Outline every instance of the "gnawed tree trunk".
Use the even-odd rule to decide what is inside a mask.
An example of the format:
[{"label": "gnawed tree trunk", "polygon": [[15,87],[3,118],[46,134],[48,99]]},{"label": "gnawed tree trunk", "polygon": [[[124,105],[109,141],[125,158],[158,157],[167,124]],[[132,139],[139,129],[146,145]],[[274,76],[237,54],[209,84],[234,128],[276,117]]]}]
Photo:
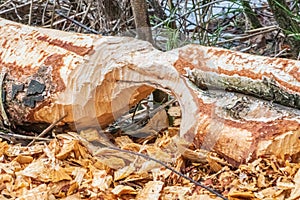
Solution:
[{"label": "gnawed tree trunk", "polygon": [[[197,148],[203,148],[212,149],[223,155],[234,164],[243,163],[259,156],[266,155],[275,155],[283,158],[295,156],[299,153],[300,147],[299,139],[300,133],[300,110],[300,101],[299,97],[300,91],[300,76],[299,72],[300,62],[294,60],[270,58],[266,57],[252,55],[211,47],[204,47],[197,45],[189,45],[173,51],[176,55],[177,59],[174,64],[174,67],[197,86],[207,91],[193,89],[198,98],[192,101],[197,101],[199,112],[196,136],[193,142]],[[258,97],[266,100],[261,100],[250,96],[224,91],[234,91]],[[276,102],[296,109],[286,107],[273,103]],[[185,137],[189,139],[194,137],[185,133]]]},{"label": "gnawed tree trunk", "polygon": [[[61,123],[75,124],[79,129],[94,126],[107,126],[140,100],[148,95],[156,88],[161,89],[174,95],[179,102],[182,110],[182,120],[180,132],[180,136],[197,147],[209,148],[223,155],[233,163],[241,163],[261,155],[271,154],[283,157],[297,155],[300,151],[299,139],[300,134],[299,121],[299,96],[299,61],[261,57],[216,48],[191,45],[168,52],[161,52],[153,48],[149,43],[130,38],[106,37],[69,33],[26,26],[0,19],[0,65],[4,76],[2,90],[6,95],[3,104],[9,120],[16,125],[42,123],[51,123],[61,116],[67,115]],[[225,92],[225,90],[232,90],[258,96],[272,101],[260,100],[256,98],[232,92]],[[288,108],[271,103],[277,102],[296,108]],[[209,91],[200,90],[196,85]]]},{"label": "gnawed tree trunk", "polygon": [[[180,75],[172,65],[173,60],[163,56],[161,52],[153,48],[149,43],[131,38],[107,37],[71,33],[25,26],[2,19],[0,19],[0,62],[1,68],[7,71],[3,84],[3,90],[7,93],[4,104],[10,120],[17,125],[28,123],[51,123],[62,116],[67,115],[62,122],[67,123],[76,122],[77,126],[87,127],[92,126],[106,126],[119,117],[132,106],[148,95],[157,87],[173,90],[178,97],[182,96],[191,97],[180,103],[188,106],[192,104],[197,107],[195,103],[189,101],[193,94],[187,86],[186,80],[181,78]],[[187,109],[183,116],[188,116],[191,112]],[[150,62],[145,61],[145,56],[152,58]],[[185,127],[190,129],[191,124]]]}]

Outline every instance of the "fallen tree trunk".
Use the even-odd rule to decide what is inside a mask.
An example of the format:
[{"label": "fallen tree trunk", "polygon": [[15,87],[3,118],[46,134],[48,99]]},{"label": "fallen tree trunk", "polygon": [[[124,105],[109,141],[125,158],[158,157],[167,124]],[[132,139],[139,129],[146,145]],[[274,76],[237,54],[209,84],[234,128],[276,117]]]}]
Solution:
[{"label": "fallen tree trunk", "polygon": [[[198,91],[198,105],[200,112],[198,128],[194,143],[198,149],[201,147],[212,149],[225,156],[235,164],[243,163],[263,155],[275,155],[284,158],[296,157],[300,150],[299,139],[300,130],[299,121],[300,113],[298,109],[300,104],[299,93],[300,79],[299,72],[300,62],[294,60],[257,56],[210,47],[203,47],[196,45],[191,45],[175,50],[174,52],[178,58],[173,66],[183,75],[200,88],[210,91],[208,93],[201,90]],[[223,91],[233,91],[261,98],[259,99],[235,93]],[[288,108],[274,103],[276,102],[286,106],[292,107],[297,109]]]},{"label": "fallen tree trunk", "polygon": [[300,77],[299,66],[300,62],[287,59],[263,57],[215,48],[206,48],[193,45],[195,46],[187,46],[177,50],[179,59],[175,63],[175,68],[180,69],[185,67],[186,73],[190,80],[200,88],[205,89],[223,89],[229,91],[233,91],[254,96],[283,105],[300,109]]},{"label": "fallen tree trunk", "polygon": [[[300,152],[299,138],[299,110],[294,108],[299,108],[299,62],[292,60],[268,58],[229,51],[216,48],[191,45],[165,53],[156,50],[149,43],[130,38],[106,37],[63,32],[26,26],[0,19],[0,64],[2,71],[2,92],[6,94],[2,101],[6,112],[2,111],[2,117],[6,124],[12,123],[18,125],[37,123],[51,123],[62,116],[67,115],[61,123],[75,124],[78,129],[94,126],[106,126],[119,117],[131,107],[151,93],[156,87],[174,95],[180,103],[182,114],[180,136],[197,147],[209,148],[223,155],[234,163],[241,163],[261,155],[271,154],[282,157],[295,155]],[[231,90],[245,93],[293,107],[289,108],[273,104],[269,102],[240,94],[229,92],[223,90]],[[210,90],[204,91],[197,87]]]},{"label": "fallen tree trunk", "polygon": [[[28,123],[51,123],[62,116],[67,115],[62,122],[67,123],[76,123],[76,127],[106,126],[119,117],[132,106],[147,96],[156,88],[161,88],[166,91],[174,93],[183,107],[183,115],[192,122],[196,123],[196,117],[198,112],[196,102],[190,101],[195,95],[187,85],[187,80],[181,77],[179,73],[172,65],[174,57],[167,58],[159,51],[155,49],[149,43],[131,38],[109,37],[71,33],[26,26],[2,19],[0,19],[0,66],[7,71],[2,87],[7,93],[5,100],[6,111],[11,121],[17,125]],[[194,124],[188,122],[182,130],[186,133]],[[147,61],[148,56],[151,60]]]}]

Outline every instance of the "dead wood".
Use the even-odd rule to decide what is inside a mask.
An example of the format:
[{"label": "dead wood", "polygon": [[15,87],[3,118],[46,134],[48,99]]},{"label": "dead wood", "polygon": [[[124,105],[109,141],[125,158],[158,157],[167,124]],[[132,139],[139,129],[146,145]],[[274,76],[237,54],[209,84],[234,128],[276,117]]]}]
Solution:
[{"label": "dead wood", "polygon": [[[291,157],[297,155],[300,149],[298,140],[299,134],[299,110],[295,108],[300,108],[299,97],[299,61],[256,56],[210,47],[191,45],[168,52],[162,52],[155,49],[147,42],[125,37],[106,37],[63,32],[59,31],[26,26],[0,19],[0,67],[6,70],[6,75],[3,81],[2,90],[6,94],[3,103],[7,115],[11,123],[18,125],[36,123],[52,123],[59,118],[66,115],[62,122],[74,124],[79,129],[94,126],[107,126],[130,108],[148,95],[156,88],[161,89],[174,95],[180,103],[182,114],[180,136],[189,142],[193,142],[197,148],[202,147],[211,149],[223,155],[233,163],[241,163],[261,155],[272,154],[283,157]],[[269,100],[267,101],[236,93],[225,92],[225,90],[236,91]],[[294,108],[289,108],[272,103],[280,103]]]},{"label": "dead wood", "polygon": [[147,2],[144,0],[130,0],[134,17],[135,24],[137,33],[137,38],[143,40],[147,41],[153,44],[153,40],[152,35],[150,22],[148,13],[147,8]]}]

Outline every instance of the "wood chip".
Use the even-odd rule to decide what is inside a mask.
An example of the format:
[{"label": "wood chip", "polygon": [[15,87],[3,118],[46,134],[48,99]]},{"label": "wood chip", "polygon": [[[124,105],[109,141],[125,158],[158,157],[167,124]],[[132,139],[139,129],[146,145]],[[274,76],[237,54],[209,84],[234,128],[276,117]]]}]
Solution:
[{"label": "wood chip", "polygon": [[133,188],[129,186],[121,185],[117,185],[112,191],[112,193],[119,196],[125,194],[137,194],[137,191]]},{"label": "wood chip", "polygon": [[160,196],[160,191],[161,193],[164,183],[165,182],[159,181],[149,181],[141,191],[140,190],[136,198],[138,200],[146,200],[144,199],[158,200]]}]

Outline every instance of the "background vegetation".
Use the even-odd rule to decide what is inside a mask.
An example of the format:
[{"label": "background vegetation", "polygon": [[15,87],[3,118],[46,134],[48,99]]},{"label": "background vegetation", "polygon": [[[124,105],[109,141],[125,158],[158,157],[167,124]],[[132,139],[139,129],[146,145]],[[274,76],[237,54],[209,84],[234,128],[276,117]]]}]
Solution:
[{"label": "background vegetation", "polygon": [[153,39],[156,46],[163,50],[168,50],[189,43],[195,43],[203,45],[218,46],[246,52],[271,56],[281,56],[293,58],[298,58],[300,41],[299,14],[300,3],[298,1],[278,0],[258,1],[236,0],[229,1],[215,0],[135,0],[131,2],[128,0],[26,0],[0,0],[0,16],[15,21],[27,24],[52,28],[69,31],[88,33],[99,33],[107,35],[115,35],[136,36],[136,28],[132,6],[132,2],[145,2],[146,6],[145,11],[149,16]]}]

